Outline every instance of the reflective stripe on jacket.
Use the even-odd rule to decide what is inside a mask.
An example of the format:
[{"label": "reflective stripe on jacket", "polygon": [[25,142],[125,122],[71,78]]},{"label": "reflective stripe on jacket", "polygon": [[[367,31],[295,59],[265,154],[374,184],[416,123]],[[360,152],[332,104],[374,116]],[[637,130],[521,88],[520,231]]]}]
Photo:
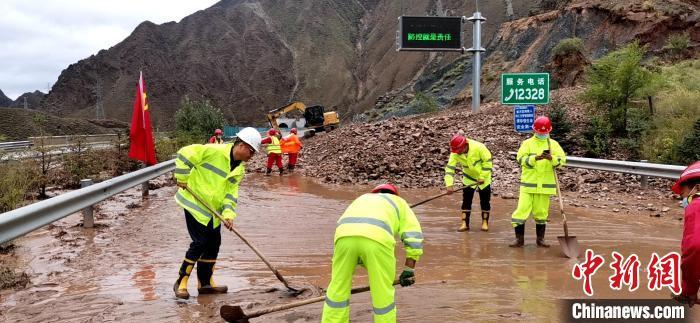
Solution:
[{"label": "reflective stripe on jacket", "polygon": [[[230,170],[230,154],[233,144],[211,145],[202,145],[196,144],[181,148],[178,152],[175,164],[175,177],[178,182],[187,183],[189,188],[209,205],[220,213],[224,219],[233,219],[237,216],[236,210],[239,186],[245,175],[245,163],[241,162],[235,169]],[[214,228],[218,227],[220,222],[210,211],[188,192],[181,188],[175,195],[176,202],[182,207],[188,210],[199,223],[206,225],[214,217]]]},{"label": "reflective stripe on jacket", "polygon": [[268,154],[271,153],[281,154],[280,140],[275,136],[269,136],[271,143],[267,145],[267,150]]},{"label": "reflective stripe on jacket", "polygon": [[[533,136],[522,143],[517,153],[516,158],[522,169],[520,184],[520,190],[526,193],[556,195],[556,183],[553,171],[553,167],[560,167],[565,165],[566,161],[566,155],[558,143],[558,142],[552,139],[540,139],[533,135]],[[549,148],[552,156],[551,161],[545,159],[539,160],[534,159],[541,154]]]},{"label": "reflective stripe on jacket", "polygon": [[444,182],[447,187],[454,185],[454,175],[457,168],[457,164],[461,165],[463,185],[467,186],[476,184],[477,180],[481,179],[485,182],[479,187],[482,189],[489,185],[492,180],[492,156],[486,145],[474,140],[468,139],[468,145],[469,149],[465,154],[450,153],[449,159],[445,169]]},{"label": "reflective stripe on jacket", "polygon": [[367,193],[354,200],[338,220],[334,238],[334,242],[343,237],[350,236],[359,236],[371,239],[384,245],[393,251],[396,243],[395,236],[398,234],[404,244],[406,252],[406,257],[417,261],[423,253],[423,234],[418,220],[408,204],[403,198],[392,194],[382,193]]},{"label": "reflective stripe on jacket", "polygon": [[282,153],[298,153],[301,149],[303,146],[297,135],[293,134],[291,134],[283,138],[280,143],[281,145],[281,149]]}]

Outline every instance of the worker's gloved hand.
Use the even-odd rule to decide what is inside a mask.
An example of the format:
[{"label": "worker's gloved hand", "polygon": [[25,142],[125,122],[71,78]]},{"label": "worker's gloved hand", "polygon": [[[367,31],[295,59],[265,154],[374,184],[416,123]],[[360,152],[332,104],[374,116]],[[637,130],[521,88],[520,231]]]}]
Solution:
[{"label": "worker's gloved hand", "polygon": [[187,183],[185,182],[177,182],[177,186],[181,188],[186,189],[187,187]]},{"label": "worker's gloved hand", "polygon": [[483,179],[479,179],[478,181],[477,179],[477,184],[480,185],[484,184],[484,180]]},{"label": "worker's gloved hand", "polygon": [[453,194],[454,190],[454,187],[453,186],[449,186],[446,188],[447,192],[446,191],[447,195],[449,195]]},{"label": "worker's gloved hand", "polygon": [[411,267],[406,267],[400,276],[399,281],[402,287],[406,287],[411,285],[415,283],[415,280],[414,269],[410,268]]}]

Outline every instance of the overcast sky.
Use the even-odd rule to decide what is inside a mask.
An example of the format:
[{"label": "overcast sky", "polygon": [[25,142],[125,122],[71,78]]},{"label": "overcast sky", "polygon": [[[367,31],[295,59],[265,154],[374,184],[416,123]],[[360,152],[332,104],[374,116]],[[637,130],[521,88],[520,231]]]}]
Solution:
[{"label": "overcast sky", "polygon": [[0,0],[0,88],[9,98],[14,100],[23,93],[38,90],[47,93],[47,85],[53,85],[62,70],[72,63],[115,45],[129,35],[137,25],[146,20],[159,24],[171,21],[179,21],[184,17],[199,10],[208,8],[219,0],[26,0]]}]

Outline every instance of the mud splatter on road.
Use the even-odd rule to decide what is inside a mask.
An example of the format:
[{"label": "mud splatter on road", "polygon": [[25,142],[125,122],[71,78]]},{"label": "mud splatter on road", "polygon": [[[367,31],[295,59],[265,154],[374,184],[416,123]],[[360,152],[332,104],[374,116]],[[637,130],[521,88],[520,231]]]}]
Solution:
[{"label": "mud splatter on road", "polygon": [[[94,229],[79,227],[80,215],[73,215],[16,241],[18,262],[30,272],[31,283],[26,289],[0,291],[0,320],[37,322],[128,321],[156,321],[179,322],[219,321],[219,307],[224,304],[241,304],[246,309],[282,304],[297,300],[285,292],[285,288],[247,246],[231,233],[224,232],[215,278],[218,282],[229,286],[229,294],[197,296],[194,278],[190,284],[191,299],[184,301],[173,298],[172,286],[189,241],[181,209],[173,202],[174,186],[152,191],[149,199],[141,202],[139,189],[132,189],[100,205]],[[559,298],[582,298],[582,283],[571,278],[571,270],[576,261],[561,257],[555,236],[563,234],[555,203],[552,208],[547,236],[553,248],[543,249],[534,247],[534,224],[527,222],[525,249],[511,249],[506,246],[513,237],[509,216],[518,200],[494,198],[491,231],[456,232],[461,195],[455,194],[415,208],[426,236],[425,253],[417,268],[417,284],[409,288],[396,288],[398,313],[400,322],[419,322],[428,317],[436,321],[499,321],[508,320],[545,321],[558,320],[560,307]],[[267,177],[252,173],[243,184],[236,226],[270,261],[292,285],[310,284],[325,287],[330,278],[330,262],[335,221],[350,202],[370,187],[322,185],[298,175]],[[611,290],[608,284],[610,253],[615,250],[625,255],[636,253],[645,267],[653,251],[660,254],[679,250],[682,222],[674,220],[573,207],[568,209],[570,229],[584,248],[591,248],[606,258],[606,264],[592,280],[596,298],[668,298],[668,289],[651,292],[646,287],[646,271],[640,272],[642,286],[634,292]],[[320,318],[322,302],[253,319],[262,322],[317,322]],[[372,321],[369,293],[352,296],[351,314],[354,321]],[[403,195],[411,204],[436,194],[436,189],[401,190]],[[359,268],[354,285],[367,284],[366,272]],[[403,263],[403,250],[397,247],[398,262]],[[141,206],[129,209],[131,202]]]}]

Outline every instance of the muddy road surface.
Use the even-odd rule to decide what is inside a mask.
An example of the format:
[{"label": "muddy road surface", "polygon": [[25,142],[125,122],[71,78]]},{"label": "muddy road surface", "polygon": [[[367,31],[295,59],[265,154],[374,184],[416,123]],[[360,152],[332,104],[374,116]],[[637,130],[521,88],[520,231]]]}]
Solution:
[{"label": "muddy road surface", "polygon": [[[284,287],[248,247],[230,232],[223,232],[222,246],[214,277],[218,284],[229,285],[229,294],[197,296],[194,272],[189,287],[192,297],[185,301],[174,298],[172,287],[189,242],[182,210],[172,200],[176,187],[165,187],[152,191],[148,200],[142,201],[138,189],[132,189],[98,205],[95,229],[80,228],[80,215],[73,215],[15,241],[14,256],[3,259],[28,272],[32,281],[25,289],[0,291],[0,322],[83,322],[100,321],[182,322],[221,321],[218,308],[224,304],[241,304],[247,309],[281,304],[300,300],[284,292]],[[556,237],[563,234],[556,201],[552,200],[547,238],[552,247],[545,249],[535,247],[534,224],[530,219],[526,226],[526,247],[513,250],[506,245],[514,238],[509,216],[518,200],[493,197],[491,231],[457,232],[461,195],[453,194],[414,208],[426,236],[424,255],[417,267],[417,284],[408,288],[397,287],[396,298],[399,322],[505,321],[559,321],[561,306],[560,298],[584,298],[582,281],[572,279],[572,268],[577,261],[562,257]],[[251,174],[246,179],[241,190],[236,226],[268,259],[292,285],[311,284],[325,288],[330,278],[330,263],[335,222],[350,202],[370,187],[321,185],[309,179],[295,175],[280,177]],[[666,289],[649,291],[646,267],[653,251],[660,255],[679,250],[683,223],[674,217],[649,217],[645,215],[614,213],[606,210],[569,207],[569,231],[577,236],[583,249],[590,248],[605,258],[605,263],[593,277],[594,298],[667,299],[671,293]],[[627,256],[634,253],[641,259],[640,286],[635,292],[611,290],[608,281],[613,250]],[[315,322],[320,320],[322,302],[253,319],[262,322]],[[351,319],[358,322],[371,321],[372,309],[368,292],[351,297]],[[440,193],[435,188],[401,191],[410,204]],[[354,286],[367,284],[366,272],[359,267]],[[397,261],[403,266],[403,250],[397,245]],[[472,217],[472,228],[479,228],[478,215]],[[474,209],[478,209],[478,197],[474,197]]]}]

